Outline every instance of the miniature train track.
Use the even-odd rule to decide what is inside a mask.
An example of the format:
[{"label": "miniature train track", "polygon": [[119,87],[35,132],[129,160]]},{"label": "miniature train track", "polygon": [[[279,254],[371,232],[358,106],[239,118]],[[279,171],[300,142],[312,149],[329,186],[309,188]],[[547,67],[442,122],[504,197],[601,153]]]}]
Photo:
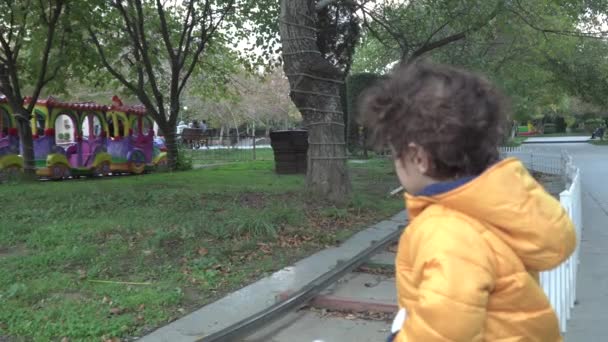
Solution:
[{"label": "miniature train track", "polygon": [[366,263],[374,255],[385,250],[390,245],[397,241],[403,230],[403,225],[399,229],[394,231],[381,240],[376,242],[366,249],[347,261],[340,263],[332,270],[320,276],[295,293],[291,294],[285,299],[257,313],[219,331],[213,333],[198,340],[206,342],[218,342],[237,341],[242,338],[253,333],[288,314],[305,306],[325,289]]}]

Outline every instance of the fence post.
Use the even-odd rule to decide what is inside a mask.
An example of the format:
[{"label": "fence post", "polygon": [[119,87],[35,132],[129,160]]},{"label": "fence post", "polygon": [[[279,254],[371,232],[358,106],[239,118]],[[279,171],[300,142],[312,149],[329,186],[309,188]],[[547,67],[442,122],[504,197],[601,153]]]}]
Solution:
[{"label": "fence post", "polygon": [[577,280],[581,236],[583,220],[582,213],[581,171],[576,166],[572,157],[563,150],[560,156],[552,155],[537,155],[532,151],[513,152],[512,149],[506,148],[500,151],[505,156],[519,156],[530,171],[545,172],[561,176],[566,186],[559,199],[567,214],[574,223],[577,236],[577,246],[570,258],[556,268],[540,273],[540,284],[547,296],[558,317],[561,333],[567,332],[567,323],[571,315],[571,310],[576,300]]},{"label": "fence post", "polygon": [[530,170],[532,171],[537,170],[534,167],[534,153],[530,153]]},{"label": "fence post", "polygon": [[253,141],[252,145],[253,153],[253,159],[255,162],[256,158],[256,135],[254,130],[253,135]]}]

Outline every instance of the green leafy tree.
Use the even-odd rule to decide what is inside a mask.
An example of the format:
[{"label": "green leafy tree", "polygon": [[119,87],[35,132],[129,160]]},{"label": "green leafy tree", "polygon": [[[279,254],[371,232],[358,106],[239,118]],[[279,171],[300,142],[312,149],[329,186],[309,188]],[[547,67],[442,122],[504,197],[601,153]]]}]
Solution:
[{"label": "green leafy tree", "polygon": [[182,96],[192,76],[203,71],[204,54],[210,45],[223,44],[221,29],[228,19],[234,15],[235,0],[193,0],[169,2],[158,0],[116,0],[112,1],[89,1],[90,13],[98,13],[95,20],[91,20],[87,29],[90,40],[98,53],[102,65],[116,80],[137,97],[157,123],[165,138],[168,151],[168,162],[170,170],[174,168],[177,156],[176,125],[182,106]]},{"label": "green leafy tree", "polygon": [[[32,130],[30,124],[31,112],[43,89],[51,82],[56,79],[66,62],[66,56],[63,52],[69,40],[70,26],[64,14],[68,1],[60,0],[41,1],[27,0],[0,2],[0,93],[7,97],[9,104],[17,119],[26,174],[33,178],[35,171]],[[29,102],[25,103],[26,89],[30,91]]]}]

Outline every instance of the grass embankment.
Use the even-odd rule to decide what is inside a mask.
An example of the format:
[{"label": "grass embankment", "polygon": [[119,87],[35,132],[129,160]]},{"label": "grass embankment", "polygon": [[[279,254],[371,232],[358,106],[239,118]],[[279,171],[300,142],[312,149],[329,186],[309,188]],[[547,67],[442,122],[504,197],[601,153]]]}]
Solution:
[{"label": "grass embankment", "polygon": [[372,160],[367,163],[350,163],[354,195],[346,206],[336,207],[305,193],[303,176],[279,176],[273,173],[273,162],[254,162],[186,172],[122,177],[93,180],[0,185],[1,211],[0,220],[0,338],[44,341],[66,339],[70,341],[97,341],[119,337],[137,336],[169,322],[225,294],[326,246],[338,243],[363,227],[395,213],[403,206],[400,198],[386,198],[386,193],[397,185],[389,160]]}]

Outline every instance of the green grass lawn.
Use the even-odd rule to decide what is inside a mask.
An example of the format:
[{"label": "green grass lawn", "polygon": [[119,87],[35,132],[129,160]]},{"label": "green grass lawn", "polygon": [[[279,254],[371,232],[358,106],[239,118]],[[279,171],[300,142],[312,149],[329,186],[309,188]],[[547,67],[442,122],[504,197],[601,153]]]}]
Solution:
[{"label": "green grass lawn", "polygon": [[528,137],[516,136],[508,141],[505,145],[505,147],[516,147],[521,146],[524,141],[528,139]]},{"label": "green grass lawn", "polygon": [[601,146],[607,146],[608,144],[608,140],[604,140],[594,139],[595,140],[590,140],[589,143],[594,145]]},{"label": "green grass lawn", "polygon": [[212,164],[217,164],[237,162],[250,161],[254,161],[254,152],[255,154],[255,160],[262,161],[270,161],[274,160],[273,150],[270,148],[257,148],[255,151],[251,149],[209,149],[185,150],[187,154],[192,159],[194,167]]},{"label": "green grass lawn", "polygon": [[273,162],[252,162],[186,172],[72,181],[0,185],[1,210],[0,221],[0,339],[8,338],[41,341],[60,340],[65,336],[71,341],[99,341],[104,339],[140,336],[304,256],[345,239],[361,228],[395,213],[403,207],[401,198],[388,199],[386,195],[397,183],[388,160],[372,160],[366,163],[350,163],[354,195],[346,206],[336,207],[305,194],[303,176],[279,176],[273,173]]}]

